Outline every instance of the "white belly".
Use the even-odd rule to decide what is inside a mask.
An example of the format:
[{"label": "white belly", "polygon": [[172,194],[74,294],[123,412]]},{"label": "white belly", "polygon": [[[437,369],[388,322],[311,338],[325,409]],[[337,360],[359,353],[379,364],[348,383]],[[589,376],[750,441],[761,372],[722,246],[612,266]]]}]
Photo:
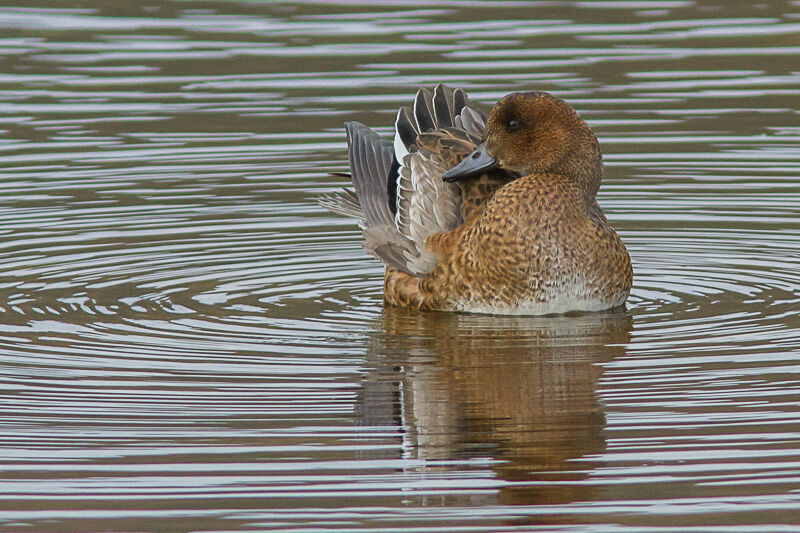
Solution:
[{"label": "white belly", "polygon": [[488,314],[507,315],[537,315],[560,314],[571,312],[607,310],[619,306],[624,300],[619,302],[595,299],[577,298],[561,298],[546,302],[534,301],[521,301],[514,304],[475,302],[462,302],[457,305],[457,310],[462,312]]}]

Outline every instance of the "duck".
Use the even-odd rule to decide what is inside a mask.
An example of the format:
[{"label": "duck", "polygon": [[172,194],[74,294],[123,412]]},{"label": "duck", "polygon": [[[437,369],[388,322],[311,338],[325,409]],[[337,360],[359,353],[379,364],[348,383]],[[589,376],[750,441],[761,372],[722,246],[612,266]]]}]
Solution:
[{"label": "duck", "polygon": [[632,287],[633,273],[630,255],[596,200],[604,169],[598,139],[580,115],[566,102],[544,91],[513,92],[494,104],[488,114],[470,101],[464,90],[440,84],[431,89],[420,88],[411,106],[401,107],[396,116],[393,139],[385,139],[364,124],[353,121],[345,123],[349,167],[353,188],[324,195],[317,201],[331,212],[355,218],[363,232],[363,248],[385,265],[383,299],[385,305],[419,310],[511,315],[543,315],[601,311],[623,308]]}]

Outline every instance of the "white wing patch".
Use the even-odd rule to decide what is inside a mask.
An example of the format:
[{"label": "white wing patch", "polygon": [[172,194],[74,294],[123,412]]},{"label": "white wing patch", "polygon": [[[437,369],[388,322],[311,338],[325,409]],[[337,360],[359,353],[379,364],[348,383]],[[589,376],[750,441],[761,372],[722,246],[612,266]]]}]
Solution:
[{"label": "white wing patch", "polygon": [[396,160],[402,165],[406,156],[410,153],[408,150],[400,136],[396,131],[394,139],[393,144]]}]

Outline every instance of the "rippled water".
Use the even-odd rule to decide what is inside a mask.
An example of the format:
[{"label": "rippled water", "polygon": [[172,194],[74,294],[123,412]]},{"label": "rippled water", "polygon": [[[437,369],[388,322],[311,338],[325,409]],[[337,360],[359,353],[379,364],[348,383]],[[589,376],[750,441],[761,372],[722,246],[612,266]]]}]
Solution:
[{"label": "rippled water", "polygon": [[[4,531],[454,530],[463,531],[641,531],[679,526],[685,531],[796,531],[800,526],[800,68],[800,3],[707,1],[473,2],[371,2],[78,2],[68,9],[26,0],[0,6],[0,527]],[[346,169],[342,122],[353,118],[388,130],[395,110],[421,86],[441,81],[462,87],[485,106],[516,89],[545,89],[569,101],[594,127],[607,158],[601,204],[629,247],[637,276],[627,312],[555,318],[506,318],[405,312],[381,308],[381,265],[362,254],[355,224],[319,209],[312,198],[344,184],[326,173]]]}]

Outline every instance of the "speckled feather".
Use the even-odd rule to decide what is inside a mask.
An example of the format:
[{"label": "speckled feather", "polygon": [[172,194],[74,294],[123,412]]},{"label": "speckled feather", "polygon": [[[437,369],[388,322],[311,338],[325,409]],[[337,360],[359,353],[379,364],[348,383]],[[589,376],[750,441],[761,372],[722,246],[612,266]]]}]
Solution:
[{"label": "speckled feather", "polygon": [[[504,186],[477,212],[456,230],[435,235],[428,240],[429,249],[438,255],[439,261],[433,273],[425,278],[414,278],[387,269],[385,280],[385,300],[392,305],[430,310],[480,311],[507,314],[538,314],[617,307],[623,303],[630,289],[632,274],[629,257],[622,242],[603,217],[597,215],[600,207],[586,203],[580,190],[564,176],[544,174],[518,179]],[[529,198],[530,202],[519,202],[520,197]]]}]

